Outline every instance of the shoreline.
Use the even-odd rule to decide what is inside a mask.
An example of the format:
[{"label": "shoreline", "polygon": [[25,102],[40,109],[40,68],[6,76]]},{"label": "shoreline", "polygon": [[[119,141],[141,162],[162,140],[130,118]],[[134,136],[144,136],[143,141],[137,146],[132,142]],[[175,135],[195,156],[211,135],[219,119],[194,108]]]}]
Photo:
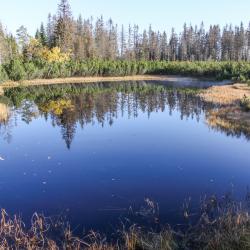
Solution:
[{"label": "shoreline", "polygon": [[[4,95],[4,88],[12,88],[22,86],[26,87],[31,86],[47,85],[72,84],[79,84],[99,82],[111,82],[134,81],[175,81],[177,82],[179,78],[186,79],[196,79],[209,80],[206,78],[201,78],[189,76],[171,75],[132,75],[134,76],[102,77],[98,76],[94,77],[75,77],[61,78],[43,79],[39,79],[16,81],[7,81],[0,84],[0,95]],[[242,99],[244,95],[250,96],[250,86],[244,83],[235,83],[218,86],[213,86],[206,89],[199,95],[206,101],[218,104],[226,104],[226,105],[234,103]]]},{"label": "shoreline", "polygon": [[[248,137],[250,137],[250,112],[247,112],[242,105],[242,100],[246,97],[248,110],[250,103],[250,86],[247,84],[234,83],[229,85],[213,86],[203,90],[197,94],[201,99],[208,103],[218,106],[206,114],[206,121],[209,126],[224,131],[229,131],[233,134],[240,131]],[[16,82],[5,82],[0,85],[0,96],[4,96],[4,89],[22,86],[26,87],[31,86],[41,86],[61,84],[84,84],[96,82],[111,82],[134,81],[176,81],[176,83],[181,76],[173,75],[137,75],[135,76],[113,77],[72,77],[66,78],[44,79],[27,80]],[[183,80],[198,79],[194,77],[182,77]]]},{"label": "shoreline", "polygon": [[17,81],[7,81],[0,84],[0,96],[4,94],[4,88],[9,88],[23,86],[27,87],[28,86],[50,85],[63,84],[80,84],[98,82],[111,82],[134,81],[176,81],[176,82],[181,78],[184,80],[197,79],[213,81],[217,81],[216,80],[208,78],[196,77],[191,76],[171,75],[133,75],[131,76],[119,76],[115,77],[109,76],[102,77],[98,76],[92,77],[94,76],[86,77],[72,77],[62,78],[40,79],[27,80]]},{"label": "shoreline", "polygon": [[96,82],[103,82],[134,81],[141,81],[145,80],[152,81],[163,81],[168,80],[174,78],[174,76],[160,75],[134,75],[136,76],[132,76],[110,77],[73,77],[63,78],[41,79],[28,80],[18,81],[7,81],[0,84],[0,96],[4,95],[4,89],[6,88],[10,88],[22,86],[33,86],[46,85],[67,84],[80,84]]},{"label": "shoreline", "polygon": [[66,84],[79,84],[97,82],[104,82],[135,81],[161,81],[172,80],[177,77],[179,77],[180,76],[159,75],[135,75],[133,76],[128,76],[108,77],[110,76],[104,77],[98,77],[100,76],[92,77],[73,77],[63,78],[41,79],[28,80],[18,81],[7,81],[0,84],[0,95],[2,90],[5,88],[8,88],[22,86],[32,86],[45,85]]}]

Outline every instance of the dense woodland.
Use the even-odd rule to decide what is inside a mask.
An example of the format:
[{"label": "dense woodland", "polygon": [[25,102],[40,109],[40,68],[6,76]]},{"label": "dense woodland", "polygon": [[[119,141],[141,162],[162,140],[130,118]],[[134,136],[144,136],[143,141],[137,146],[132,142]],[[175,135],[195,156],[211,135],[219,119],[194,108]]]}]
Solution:
[{"label": "dense woodland", "polygon": [[[46,25],[43,22],[33,38],[27,31],[23,25],[18,29],[15,36],[8,33],[0,24],[0,71],[0,81],[10,79],[14,80],[39,78],[47,78],[71,76],[102,75],[122,75],[148,73],[158,73],[151,70],[161,65],[160,69],[161,73],[172,73],[162,71],[170,66],[151,63],[157,61],[171,62],[175,61],[207,61],[212,62],[225,61],[241,61],[244,69],[236,75],[231,72],[235,69],[230,69],[219,63],[214,65],[220,72],[219,77],[225,74],[225,78],[241,75],[243,79],[248,77],[249,66],[247,62],[250,61],[250,23],[247,29],[242,23],[238,26],[228,25],[224,27],[217,25],[212,25],[206,31],[203,22],[198,26],[184,24],[182,33],[177,34],[174,28],[170,31],[155,31],[151,26],[146,30],[141,31],[137,25],[132,25],[119,27],[110,18],[107,22],[101,17],[96,19],[92,18],[84,19],[80,16],[74,20],[68,0],[61,0],[58,6],[58,12],[54,15],[49,14]],[[196,70],[198,75],[203,74],[203,69],[212,66],[210,62],[209,66],[201,63],[197,66],[203,68]],[[143,67],[134,62],[144,62]],[[146,60],[151,62],[146,65]],[[110,70],[107,70],[107,62]],[[178,64],[172,64],[171,68]],[[197,68],[195,63],[192,67]]]}]

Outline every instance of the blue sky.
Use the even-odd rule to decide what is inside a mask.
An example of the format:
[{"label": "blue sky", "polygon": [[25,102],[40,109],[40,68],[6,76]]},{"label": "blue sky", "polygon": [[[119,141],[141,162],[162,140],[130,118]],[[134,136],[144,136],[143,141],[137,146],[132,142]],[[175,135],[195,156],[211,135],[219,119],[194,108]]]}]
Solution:
[{"label": "blue sky", "polygon": [[[250,20],[250,0],[161,0],[69,0],[72,7],[73,14],[77,16],[81,13],[83,17],[98,16],[103,15],[106,20],[110,17],[117,23],[127,25],[137,23],[140,27],[145,28],[151,23],[153,28],[161,30],[166,29],[168,32],[174,26],[179,33],[184,23],[199,24],[203,20],[207,28],[208,24],[219,24],[223,25],[227,23],[239,24],[242,20],[246,26]],[[14,33],[18,27],[22,24],[27,27],[30,34],[33,34],[42,21],[46,22],[48,13],[55,13],[57,8],[58,0],[0,0],[0,19],[3,24],[8,27],[8,30]]]}]

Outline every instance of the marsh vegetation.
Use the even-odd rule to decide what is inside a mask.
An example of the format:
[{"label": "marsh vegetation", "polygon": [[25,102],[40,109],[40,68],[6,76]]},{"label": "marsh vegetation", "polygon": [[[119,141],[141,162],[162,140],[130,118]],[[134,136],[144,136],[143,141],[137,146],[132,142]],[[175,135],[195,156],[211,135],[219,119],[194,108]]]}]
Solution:
[{"label": "marsh vegetation", "polygon": [[[250,114],[240,107],[241,88],[233,86],[227,87],[240,91],[240,95],[236,99],[236,94],[223,100],[219,97],[221,103],[213,101],[206,96],[207,91],[211,90],[184,87],[176,88],[167,82],[139,82],[115,82],[37,86],[10,88],[5,89],[5,96],[2,101],[3,111],[1,126],[11,127],[5,130],[10,134],[13,129],[21,123],[28,127],[38,121],[44,120],[50,123],[53,128],[60,128],[61,135],[69,151],[74,151],[75,143],[79,138],[79,125],[82,130],[99,125],[104,129],[108,127],[113,128],[119,119],[134,120],[139,120],[145,113],[148,121],[157,114],[161,113],[181,121],[181,128],[189,120],[196,120],[197,124],[204,119],[208,125],[216,131],[220,131],[233,138],[239,138],[243,137],[250,139],[249,127],[242,118],[233,120],[231,113],[236,104],[238,105],[235,114],[239,114],[239,108],[246,116]],[[125,249],[132,250],[143,249],[147,250],[156,249],[219,249],[248,249],[249,245],[248,236],[250,232],[248,210],[248,194],[244,205],[236,202],[229,194],[220,199],[215,196],[201,199],[198,207],[193,207],[189,198],[184,202],[180,212],[181,201],[174,211],[175,216],[179,215],[182,219],[168,225],[169,214],[166,218],[160,214],[165,214],[164,209],[159,211],[159,205],[149,199],[145,199],[145,204],[138,208],[130,208],[130,200],[124,209],[114,207],[106,208],[113,215],[114,211],[124,211],[113,223],[111,231],[109,228],[107,236],[101,229],[98,234],[92,231],[77,232],[67,223],[67,219],[36,214],[32,218],[30,227],[28,222],[23,223],[21,217],[9,217],[3,209],[0,230],[1,247],[5,248],[56,249]],[[50,175],[57,172],[53,165],[61,166],[63,159],[58,162],[54,162],[48,169]],[[215,99],[218,95],[217,91],[219,87],[214,87],[215,92],[210,93],[209,97]],[[167,132],[170,125],[166,122],[160,136]],[[178,171],[185,174],[182,165],[178,165]],[[118,184],[120,180],[112,177],[112,181]],[[103,182],[94,181],[95,185],[102,185]],[[133,164],[133,175],[138,175]],[[74,169],[75,161],[70,168],[70,173]],[[92,213],[96,213],[95,209],[91,207]],[[43,181],[43,185],[47,186],[47,181]],[[126,171],[131,172],[126,164]],[[69,178],[75,181],[76,176]],[[143,173],[139,169],[139,176]],[[88,230],[92,229],[89,223]],[[48,162],[52,160],[49,155]],[[157,144],[162,140],[157,139]],[[79,214],[76,221],[80,220]],[[92,138],[88,143],[92,144]],[[25,161],[29,165],[36,161],[30,163]],[[44,163],[45,168],[48,163]],[[163,183],[167,183],[164,178]],[[138,150],[135,146],[134,150]]]},{"label": "marsh vegetation", "polygon": [[[244,203],[237,203],[229,193],[221,198],[214,196],[202,198],[198,209],[192,211],[190,200],[185,202],[183,206],[183,213],[184,221],[182,225],[177,225],[173,227],[159,224],[159,208],[157,204],[147,198],[140,211],[134,213],[131,209],[126,219],[121,223],[120,227],[113,231],[108,238],[104,235],[97,232],[91,231],[81,236],[75,235],[70,226],[65,220],[59,217],[45,217],[44,215],[35,213],[32,217],[30,227],[25,226],[20,216],[9,216],[3,208],[1,212],[0,235],[0,249],[44,249],[53,250],[57,249],[96,250],[157,250],[178,250],[182,249],[193,250],[246,250],[250,248],[249,233],[250,235],[249,199],[248,194]],[[150,222],[151,230],[143,224],[133,223],[132,218],[141,217],[140,222],[146,221],[146,225]]]},{"label": "marsh vegetation", "polygon": [[[96,19],[74,18],[68,0],[61,0],[56,15],[49,15],[47,25],[42,24],[34,36],[29,35],[24,25],[18,29],[16,37],[7,32],[0,23],[0,193],[2,211],[0,223],[0,249],[28,249],[147,250],[199,250],[235,250],[250,249],[249,191],[245,198],[233,197],[232,192],[220,198],[212,194],[222,193],[226,189],[236,187],[241,191],[249,184],[250,94],[250,27],[227,25],[223,27],[212,25],[207,30],[202,22],[200,26],[185,25],[178,36],[175,30],[158,32],[151,26],[146,30],[141,31],[138,26],[118,27],[110,18],[107,22],[101,17]],[[118,76],[121,82],[114,82]],[[230,84],[239,81],[244,84]],[[8,216],[7,210],[15,216]],[[145,205],[140,203],[145,197]]]}]

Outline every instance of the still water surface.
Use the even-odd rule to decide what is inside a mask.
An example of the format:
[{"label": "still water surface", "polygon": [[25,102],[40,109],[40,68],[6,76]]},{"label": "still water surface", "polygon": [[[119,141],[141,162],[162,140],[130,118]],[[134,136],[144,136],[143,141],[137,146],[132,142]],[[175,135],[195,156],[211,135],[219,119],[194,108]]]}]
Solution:
[{"label": "still water surface", "polygon": [[73,85],[64,92],[63,87],[55,87],[33,88],[33,94],[23,94],[21,89],[15,96],[9,96],[12,101],[8,100],[8,114],[0,123],[0,155],[2,159],[0,163],[0,205],[10,213],[19,213],[27,222],[34,211],[42,212],[49,216],[61,214],[65,214],[75,228],[97,229],[104,230],[118,223],[120,218],[126,215],[130,206],[136,210],[142,205],[145,198],[149,198],[159,203],[161,220],[164,222],[179,223],[181,207],[184,199],[191,197],[195,205],[204,194],[215,194],[220,195],[233,190],[235,196],[239,197],[243,196],[250,181],[250,143],[245,135],[240,133],[234,134],[212,128],[207,124],[206,113],[212,107],[194,95],[192,91],[165,89],[161,84],[140,82],[130,83],[112,83],[92,84],[86,91],[81,85]]}]

